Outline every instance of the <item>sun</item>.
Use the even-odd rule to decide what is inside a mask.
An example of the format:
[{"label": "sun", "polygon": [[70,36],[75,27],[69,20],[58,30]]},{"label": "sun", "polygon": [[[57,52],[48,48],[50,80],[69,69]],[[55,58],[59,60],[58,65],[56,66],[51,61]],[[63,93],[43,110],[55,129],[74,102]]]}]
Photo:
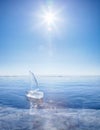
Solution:
[{"label": "sun", "polygon": [[54,8],[50,6],[44,7],[46,6],[42,6],[37,14],[38,22],[37,23],[37,27],[40,28],[40,26],[43,27],[45,27],[43,28],[50,32],[57,32],[58,28],[60,25],[62,20],[60,16],[61,16],[61,11],[63,10],[55,8]]},{"label": "sun", "polygon": [[54,24],[54,23],[56,19],[56,18],[53,12],[46,12],[44,15],[44,22],[48,24],[49,26]]},{"label": "sun", "polygon": [[42,14],[42,20],[44,25],[47,26],[48,31],[49,31],[53,30],[55,26],[57,21],[57,17],[56,12],[55,12],[52,10],[45,10]]}]

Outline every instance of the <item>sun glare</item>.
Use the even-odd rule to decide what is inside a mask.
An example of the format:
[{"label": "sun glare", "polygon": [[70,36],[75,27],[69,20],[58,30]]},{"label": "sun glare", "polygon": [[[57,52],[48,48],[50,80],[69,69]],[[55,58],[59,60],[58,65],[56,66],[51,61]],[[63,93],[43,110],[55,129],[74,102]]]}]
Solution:
[{"label": "sun glare", "polygon": [[44,16],[44,20],[49,26],[53,24],[54,24],[55,20],[55,14],[54,16],[53,12],[46,12],[46,14]]},{"label": "sun glare", "polygon": [[57,20],[57,17],[56,12],[52,11],[54,10],[49,9],[45,10],[45,8],[41,16],[43,21],[43,25],[44,23],[46,27],[47,26],[48,31],[54,30],[52,29],[55,28]]},{"label": "sun glare", "polygon": [[40,9],[37,15],[39,19],[38,23],[39,22],[37,25],[38,27],[43,26],[46,30],[50,31],[48,32],[55,31],[55,33],[58,29],[58,25],[59,26],[61,21],[62,21],[61,17],[58,17],[61,15],[61,11],[63,10],[59,9],[61,10],[58,10],[55,8],[49,6],[49,7],[42,6],[41,11]]}]

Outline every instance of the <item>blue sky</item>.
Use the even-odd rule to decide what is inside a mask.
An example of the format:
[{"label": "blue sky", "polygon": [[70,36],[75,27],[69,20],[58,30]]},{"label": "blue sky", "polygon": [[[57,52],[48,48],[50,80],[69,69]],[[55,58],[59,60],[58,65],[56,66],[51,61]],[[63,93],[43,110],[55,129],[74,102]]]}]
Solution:
[{"label": "blue sky", "polygon": [[[0,0],[0,75],[27,74],[30,69],[37,74],[48,74],[81,75],[96,75],[100,74],[100,7],[100,0]],[[54,13],[57,12],[58,21],[55,21],[55,27],[50,33],[48,30],[46,24],[42,24],[42,20],[39,16],[43,15],[42,8],[46,9],[48,6],[52,7]]]}]

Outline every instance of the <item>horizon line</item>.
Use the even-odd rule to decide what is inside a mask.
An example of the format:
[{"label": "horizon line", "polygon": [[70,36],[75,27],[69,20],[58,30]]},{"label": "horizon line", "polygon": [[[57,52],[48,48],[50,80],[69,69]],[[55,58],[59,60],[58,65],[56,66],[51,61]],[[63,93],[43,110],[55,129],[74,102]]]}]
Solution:
[{"label": "horizon line", "polygon": [[[53,77],[51,76],[57,77],[61,77],[74,76],[100,76],[100,74],[37,74],[35,73],[36,76],[47,76],[51,77],[49,76]],[[29,76],[29,74],[0,74],[0,77],[11,77],[24,76]]]}]

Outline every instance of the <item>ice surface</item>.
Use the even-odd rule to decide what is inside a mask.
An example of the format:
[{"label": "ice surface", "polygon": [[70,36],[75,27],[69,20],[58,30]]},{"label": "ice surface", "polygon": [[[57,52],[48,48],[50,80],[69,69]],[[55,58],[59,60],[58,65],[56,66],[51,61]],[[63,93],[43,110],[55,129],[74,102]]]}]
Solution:
[{"label": "ice surface", "polygon": [[100,110],[80,109],[39,109],[32,115],[31,116],[28,109],[20,109],[5,107],[7,108],[1,107],[0,108],[0,130],[100,130]]},{"label": "ice surface", "polygon": [[33,108],[33,110],[31,114],[29,109],[30,105],[25,95],[30,90],[29,87],[30,83],[27,77],[0,77],[0,130],[100,130],[100,77],[92,77],[92,79],[88,77],[82,78],[77,78],[77,79],[69,77],[43,77],[38,78],[39,80],[39,85],[41,89],[41,91],[45,93],[44,100],[39,100],[41,99],[35,100],[30,100],[39,106],[37,110]]},{"label": "ice surface", "polygon": [[[50,100],[51,100],[60,107],[60,106],[70,108],[81,108],[96,109],[100,109],[100,76],[96,77],[55,77],[40,77],[42,76],[38,77],[39,85],[42,92],[44,92],[45,96],[44,97],[44,101],[47,102]],[[29,103],[25,95],[30,90],[29,85],[30,87],[30,81],[28,76],[21,77],[15,76],[17,77],[0,77],[0,106],[3,105],[18,108],[29,108]]]}]

